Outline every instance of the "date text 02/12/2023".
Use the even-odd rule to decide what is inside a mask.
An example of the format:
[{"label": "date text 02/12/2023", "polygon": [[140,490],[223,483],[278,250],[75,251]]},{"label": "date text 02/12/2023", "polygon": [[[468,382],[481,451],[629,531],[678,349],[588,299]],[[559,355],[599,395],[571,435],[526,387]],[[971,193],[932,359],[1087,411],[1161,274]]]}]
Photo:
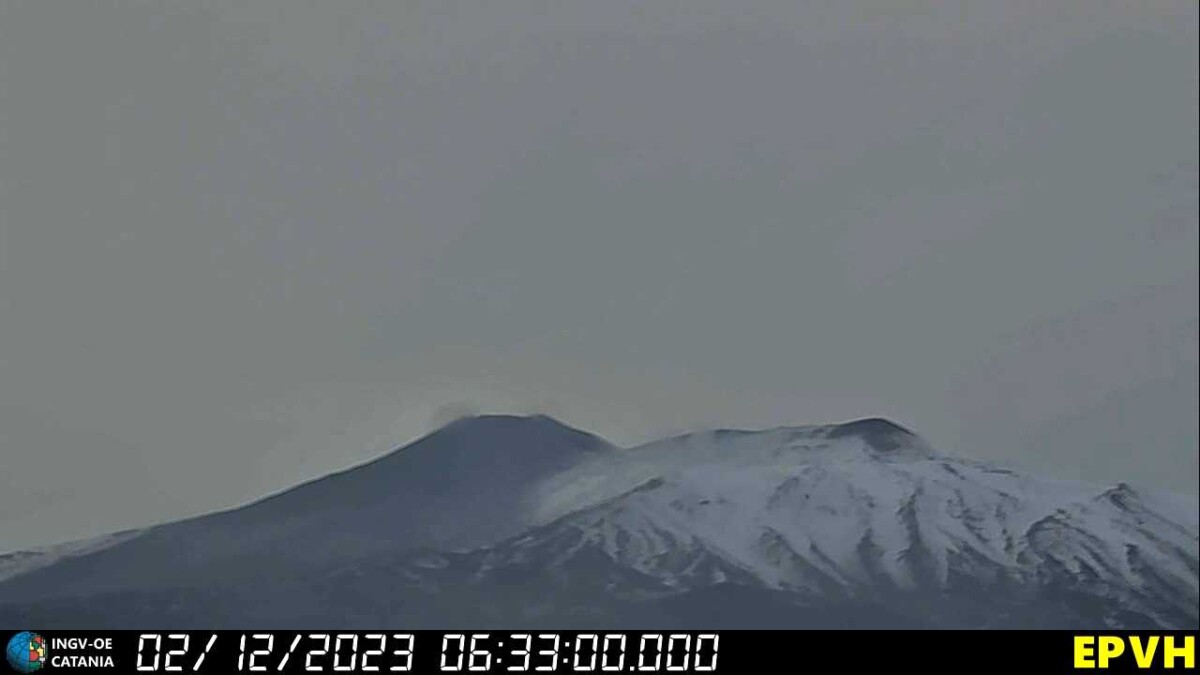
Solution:
[{"label": "date text 02/12/2023", "polygon": [[[505,633],[446,633],[440,634],[436,666],[437,672],[717,672],[720,638],[717,633],[567,633],[563,632]],[[236,664],[225,661],[239,672],[409,672],[426,671],[416,665],[424,661],[417,633],[311,633],[290,631],[241,633],[233,650],[223,644],[219,652],[236,659]],[[218,646],[219,633],[214,633],[198,644],[190,633],[145,633],[138,636],[137,670],[141,672],[170,672],[203,668]]]}]

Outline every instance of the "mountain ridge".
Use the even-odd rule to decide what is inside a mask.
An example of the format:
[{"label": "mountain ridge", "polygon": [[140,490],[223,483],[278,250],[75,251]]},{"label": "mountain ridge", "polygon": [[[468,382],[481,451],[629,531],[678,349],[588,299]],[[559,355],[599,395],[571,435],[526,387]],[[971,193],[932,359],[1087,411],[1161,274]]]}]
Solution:
[{"label": "mountain ridge", "polygon": [[696,626],[697,616],[722,617],[705,602],[771,606],[770,617],[741,616],[744,626],[819,627],[823,616],[847,626],[1112,627],[1195,627],[1200,599],[1196,507],[1185,499],[1130,487],[1050,480],[937,452],[910,430],[878,417],[837,424],[689,433],[624,449],[547,417],[498,416],[462,418],[376,460],[232,510],[154,528],[0,579],[0,620],[50,621],[82,598],[94,599],[75,621],[107,626],[159,620],[175,625],[223,625],[243,619],[270,625],[337,623],[360,625],[398,620],[415,627],[453,627],[479,620],[516,625]]}]

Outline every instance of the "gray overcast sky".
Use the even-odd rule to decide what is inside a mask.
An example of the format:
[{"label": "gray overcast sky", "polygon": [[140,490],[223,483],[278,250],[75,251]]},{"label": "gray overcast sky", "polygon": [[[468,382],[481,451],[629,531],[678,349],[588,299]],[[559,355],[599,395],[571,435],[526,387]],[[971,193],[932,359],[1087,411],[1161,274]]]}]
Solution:
[{"label": "gray overcast sky", "polygon": [[0,2],[0,550],[90,535],[223,507],[374,456],[427,431],[447,406],[550,414],[624,444],[693,427],[801,424],[886,414],[952,453],[1003,461],[1052,475],[1197,492],[1197,4],[1193,2],[815,2],[694,0],[341,2],[215,2]]}]

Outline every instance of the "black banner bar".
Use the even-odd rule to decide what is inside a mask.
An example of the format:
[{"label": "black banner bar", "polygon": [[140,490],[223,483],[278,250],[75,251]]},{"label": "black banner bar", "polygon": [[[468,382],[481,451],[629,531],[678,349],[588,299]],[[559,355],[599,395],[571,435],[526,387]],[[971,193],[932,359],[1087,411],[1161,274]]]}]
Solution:
[{"label": "black banner bar", "polygon": [[0,631],[8,672],[85,673],[433,673],[707,673],[730,674],[770,672],[892,672],[902,670],[966,673],[986,671],[1042,673],[1089,672],[1185,672],[1196,669],[1196,632],[928,631],[523,631],[478,630],[474,631],[335,630],[278,631],[250,630],[39,631]]}]

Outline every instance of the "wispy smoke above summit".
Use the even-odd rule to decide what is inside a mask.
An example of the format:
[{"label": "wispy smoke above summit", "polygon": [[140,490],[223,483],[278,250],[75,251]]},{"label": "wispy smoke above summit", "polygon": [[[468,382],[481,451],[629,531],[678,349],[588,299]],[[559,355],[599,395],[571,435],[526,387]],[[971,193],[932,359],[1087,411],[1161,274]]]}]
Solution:
[{"label": "wispy smoke above summit", "polygon": [[447,425],[457,420],[480,414],[479,407],[468,402],[458,401],[444,404],[438,407],[434,413],[431,420],[431,427],[436,429]]}]

